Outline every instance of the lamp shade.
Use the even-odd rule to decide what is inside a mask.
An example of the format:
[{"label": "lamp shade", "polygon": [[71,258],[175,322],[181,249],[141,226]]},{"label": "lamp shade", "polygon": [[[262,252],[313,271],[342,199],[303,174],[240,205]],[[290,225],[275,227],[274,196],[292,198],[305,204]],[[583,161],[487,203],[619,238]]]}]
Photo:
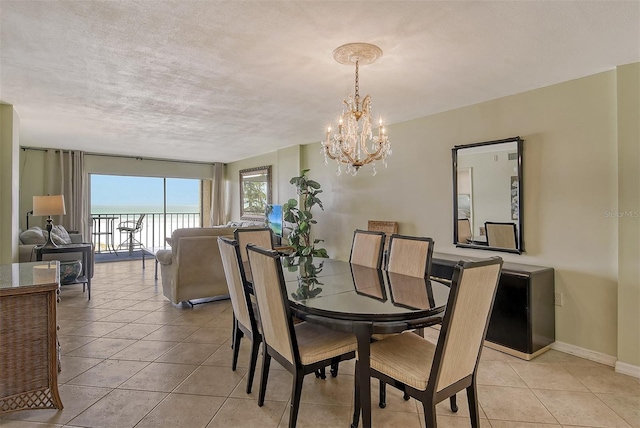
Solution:
[{"label": "lamp shade", "polygon": [[45,216],[66,215],[66,212],[64,199],[64,195],[55,195],[51,196],[33,196],[33,216]]}]

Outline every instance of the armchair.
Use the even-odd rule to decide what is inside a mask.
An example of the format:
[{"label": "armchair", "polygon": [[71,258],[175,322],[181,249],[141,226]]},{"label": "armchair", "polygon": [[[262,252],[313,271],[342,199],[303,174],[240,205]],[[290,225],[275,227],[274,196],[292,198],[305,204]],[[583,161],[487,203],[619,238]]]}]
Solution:
[{"label": "armchair", "polygon": [[228,298],[229,292],[217,240],[218,236],[233,238],[235,228],[229,227],[217,227],[213,228],[192,228],[176,229],[172,234],[171,241],[171,249],[159,250],[155,256],[160,265],[163,291],[164,296],[175,304],[196,299],[219,297]]}]

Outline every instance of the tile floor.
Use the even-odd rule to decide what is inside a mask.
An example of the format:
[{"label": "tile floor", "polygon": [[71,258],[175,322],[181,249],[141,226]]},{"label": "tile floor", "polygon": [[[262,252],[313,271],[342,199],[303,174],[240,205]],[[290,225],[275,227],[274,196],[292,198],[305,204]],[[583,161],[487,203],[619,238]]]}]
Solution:
[{"label": "tile floor", "polygon": [[[245,393],[249,348],[243,341],[238,370],[232,372],[230,343],[232,312],[229,300],[203,304],[192,309],[173,306],[162,296],[160,281],[153,280],[153,269],[142,270],[140,261],[96,264],[91,301],[87,301],[78,285],[63,286],[58,313],[62,351],[62,371],[59,375],[60,391],[65,408],[61,411],[37,410],[14,412],[0,419],[1,427],[211,427],[287,427],[291,376],[273,360],[265,406],[257,407],[258,371],[252,394]],[[552,350],[529,363],[490,349],[484,349],[479,370],[479,398],[483,428],[588,427],[640,427],[640,379],[614,373],[613,368]],[[348,427],[351,421],[353,362],[341,363],[339,377],[320,380],[311,375],[305,378],[298,427]],[[372,384],[373,401],[373,425],[377,427],[423,428],[422,407],[413,399],[405,403],[395,389],[389,387],[386,410],[376,407],[377,381]],[[463,393],[458,399],[461,408],[457,414],[451,413],[446,402],[438,406],[438,423],[441,428],[470,426]],[[430,329],[428,335],[435,338],[438,332]]]}]

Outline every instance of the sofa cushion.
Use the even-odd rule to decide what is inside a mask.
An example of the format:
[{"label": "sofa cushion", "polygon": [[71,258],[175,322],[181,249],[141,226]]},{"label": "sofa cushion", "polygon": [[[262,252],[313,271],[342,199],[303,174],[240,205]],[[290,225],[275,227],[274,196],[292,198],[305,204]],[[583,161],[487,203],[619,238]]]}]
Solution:
[{"label": "sofa cushion", "polygon": [[[52,229],[52,241],[59,245],[62,244],[71,244],[72,242],[71,238],[69,234],[63,226],[59,225],[54,225]],[[57,242],[56,237],[59,238],[59,242]]]},{"label": "sofa cushion", "polygon": [[22,244],[29,245],[41,245],[46,242],[47,238],[44,231],[38,227],[32,227],[25,231],[20,234],[19,238]]}]

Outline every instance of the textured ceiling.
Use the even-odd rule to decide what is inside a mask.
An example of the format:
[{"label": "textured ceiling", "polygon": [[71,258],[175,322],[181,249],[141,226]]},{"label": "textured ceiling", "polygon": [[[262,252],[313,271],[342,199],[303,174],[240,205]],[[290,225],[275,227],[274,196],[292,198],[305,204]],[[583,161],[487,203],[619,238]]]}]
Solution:
[{"label": "textured ceiling", "polygon": [[360,68],[360,92],[372,94],[374,115],[383,115],[388,125],[609,70],[619,65],[640,61],[640,1],[428,1],[340,2],[328,1],[0,1],[0,102],[14,105],[21,122],[20,142],[22,146],[82,149],[91,152],[186,160],[229,162],[293,145],[320,141],[329,122],[339,114],[342,99],[353,91],[353,69],[333,61],[332,50],[346,42],[377,43],[385,54],[375,64]]}]

